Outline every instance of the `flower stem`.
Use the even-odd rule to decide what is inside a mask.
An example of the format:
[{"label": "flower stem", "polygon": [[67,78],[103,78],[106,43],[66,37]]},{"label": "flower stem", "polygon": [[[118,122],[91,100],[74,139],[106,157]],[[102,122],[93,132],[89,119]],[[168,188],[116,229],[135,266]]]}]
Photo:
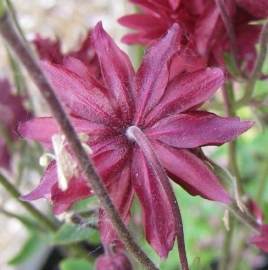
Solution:
[{"label": "flower stem", "polygon": [[253,231],[257,233],[261,233],[260,228],[260,226],[252,216],[251,216],[245,209],[243,213],[239,208],[236,203],[233,202],[233,203],[226,205],[231,212],[232,213],[245,224],[253,230]]},{"label": "flower stem", "polygon": [[252,72],[248,81],[246,84],[244,96],[233,105],[238,108],[249,103],[253,93],[255,85],[257,81],[261,75],[262,69],[266,56],[267,52],[268,36],[268,22],[266,22],[262,29],[260,37],[260,50],[256,61],[255,62]]},{"label": "flower stem", "polygon": [[77,135],[69,119],[60,102],[56,96],[48,80],[33,55],[21,40],[11,21],[8,13],[6,11],[0,18],[0,31],[2,36],[16,54],[18,58],[23,64],[29,73],[33,81],[39,89],[58,123],[71,148],[78,161],[80,167],[81,167],[85,177],[89,182],[100,202],[110,219],[118,235],[127,248],[146,269],[158,269],[136,242],[126,227],[101,181],[92,163],[89,159],[87,154],[83,148]]},{"label": "flower stem", "polygon": [[0,173],[0,182],[4,187],[12,196],[12,197],[16,198],[25,209],[37,220],[47,229],[54,232],[57,230],[57,226],[45,216],[34,207],[34,206],[27,202],[21,201],[18,199],[21,195],[19,191]]},{"label": "flower stem", "polygon": [[182,219],[178,203],[171,184],[163,167],[156,155],[150,143],[144,134],[139,128],[135,126],[129,127],[127,132],[130,138],[132,139],[139,145],[151,167],[159,177],[159,179],[166,193],[169,203],[171,207],[173,216],[175,221],[175,227],[178,245],[178,249],[180,258],[181,268],[183,270],[189,270],[188,264],[185,246],[183,226]]}]

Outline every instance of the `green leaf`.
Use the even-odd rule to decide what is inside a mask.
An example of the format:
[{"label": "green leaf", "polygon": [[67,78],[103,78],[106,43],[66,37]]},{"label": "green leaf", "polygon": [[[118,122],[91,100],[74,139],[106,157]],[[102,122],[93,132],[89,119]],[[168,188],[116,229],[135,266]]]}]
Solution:
[{"label": "green leaf", "polygon": [[200,259],[199,257],[196,257],[191,265],[190,270],[202,270]]},{"label": "green leaf", "polygon": [[36,233],[32,233],[31,235],[24,244],[18,254],[16,255],[10,260],[8,262],[9,265],[17,265],[22,263],[31,258],[39,249],[44,243],[44,239],[43,239]]},{"label": "green leaf", "polygon": [[72,269],[79,270],[94,270],[93,265],[92,265],[87,261],[83,259],[66,259],[62,261],[61,260],[60,266],[60,270],[74,270]]},{"label": "green leaf", "polygon": [[51,243],[54,244],[60,244],[58,245],[73,243],[79,242],[88,239],[94,232],[94,230],[90,228],[84,227],[77,225],[68,223],[64,223],[58,231],[53,234],[51,238]]}]

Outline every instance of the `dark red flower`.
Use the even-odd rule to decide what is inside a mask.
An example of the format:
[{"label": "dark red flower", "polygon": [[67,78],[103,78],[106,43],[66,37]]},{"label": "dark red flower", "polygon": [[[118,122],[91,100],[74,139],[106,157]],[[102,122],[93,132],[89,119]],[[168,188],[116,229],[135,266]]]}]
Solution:
[{"label": "dark red flower", "polygon": [[33,116],[23,107],[23,102],[25,98],[18,95],[12,94],[10,82],[6,79],[0,80],[0,91],[1,95],[0,104],[0,167],[7,169],[5,170],[10,170],[10,159],[11,155],[10,148],[7,146],[10,145],[11,146],[14,142],[18,140],[19,138],[16,132],[16,129],[19,122],[27,120]]},{"label": "dark red flower", "polygon": [[[94,151],[90,155],[101,178],[124,221],[128,224],[130,217],[130,206],[135,192],[141,203],[143,214],[143,222],[147,241],[164,260],[167,256],[169,251],[173,246],[175,234],[174,227],[174,220],[168,198],[160,180],[169,177],[193,195],[199,195],[205,198],[226,203],[230,202],[230,198],[208,166],[196,155],[196,150],[205,145],[220,145],[234,139],[253,125],[251,121],[242,122],[237,118],[224,118],[208,112],[196,110],[224,83],[224,72],[218,68],[208,68],[181,75],[169,82],[169,60],[176,51],[180,41],[181,31],[177,24],[173,25],[166,36],[147,51],[136,74],[127,55],[119,49],[109,35],[104,30],[99,22],[92,33],[92,42],[100,62],[105,87],[87,73],[87,67],[76,59],[76,72],[47,62],[42,65],[57,94],[69,113],[73,124],[78,134],[82,133],[88,135],[86,143]],[[79,172],[69,175],[70,184],[67,190],[62,192],[60,199],[55,200],[57,179],[55,162],[49,165],[38,188],[21,199],[31,200],[43,197],[50,197],[58,213],[67,209],[71,203],[92,194],[88,185],[81,177]],[[19,131],[26,138],[40,141],[46,147],[52,149],[51,138],[60,131],[52,118],[46,117],[34,119],[19,126]],[[99,227],[104,245],[108,245],[118,239],[105,213],[100,209]],[[88,189],[81,197],[82,187]]]},{"label": "dark red flower", "polygon": [[106,246],[105,250],[105,254],[100,256],[96,261],[95,264],[95,269],[98,270],[132,270],[133,268],[130,261],[125,252],[121,249],[117,249],[113,250],[112,248]]},{"label": "dark red flower", "polygon": [[[183,0],[179,1],[157,0],[128,0],[142,9],[142,13],[123,16],[118,21],[123,25],[136,30],[134,33],[128,34],[123,37],[122,41],[128,44],[152,45],[156,40],[162,37],[173,23],[178,23],[184,31],[184,35],[178,48],[181,52],[179,55],[174,57],[177,73],[185,70],[192,71],[208,65],[222,65],[226,62],[223,57],[223,53],[230,52],[231,47],[229,38],[219,10],[214,0]],[[223,3],[230,18],[230,22],[233,26],[236,37],[237,52],[241,62],[241,67],[251,69],[256,57],[256,51],[255,46],[258,41],[261,28],[259,25],[254,25],[251,23],[267,16],[268,2],[264,0],[257,4],[255,0],[237,0],[238,4],[232,0],[227,0]]]},{"label": "dark red flower", "polygon": [[262,225],[260,229],[261,229],[261,235],[258,235],[251,238],[250,242],[255,245],[259,248],[268,253],[268,225]]},{"label": "dark red flower", "polygon": [[84,63],[87,67],[89,72],[95,77],[100,77],[100,67],[99,63],[98,58],[93,48],[91,40],[91,29],[86,35],[85,39],[80,41],[78,49],[67,53],[63,54],[61,50],[61,42],[58,38],[55,42],[48,38],[42,38],[38,33],[33,41],[40,59],[49,61],[52,63],[61,65],[64,64],[64,57],[72,57],[78,59]]}]

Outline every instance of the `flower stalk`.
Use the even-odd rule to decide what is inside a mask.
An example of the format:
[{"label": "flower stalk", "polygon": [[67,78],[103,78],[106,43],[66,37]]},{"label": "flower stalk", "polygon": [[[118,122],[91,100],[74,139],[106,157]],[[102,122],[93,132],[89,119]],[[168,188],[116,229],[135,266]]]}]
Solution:
[{"label": "flower stalk", "polygon": [[138,144],[144,153],[147,160],[151,167],[159,177],[160,181],[163,186],[170,204],[175,221],[175,229],[177,238],[178,248],[180,258],[181,268],[183,270],[187,270],[189,269],[188,265],[186,252],[185,247],[183,227],[182,219],[178,203],[172,187],[170,182],[162,166],[150,144],[146,137],[140,129],[136,126],[130,126],[127,131],[127,136]]},{"label": "flower stalk", "polygon": [[86,179],[88,180],[95,193],[99,199],[102,206],[108,215],[117,233],[126,247],[146,269],[158,269],[149,258],[142,250],[136,242],[124,224],[107,192],[94,168],[92,163],[89,159],[87,154],[83,148],[77,135],[69,119],[46,77],[32,54],[23,43],[15,30],[13,25],[7,12],[3,12],[0,18],[0,31],[2,36],[10,47],[11,47],[16,54],[18,58],[23,64],[29,73],[32,79],[39,89],[50,108],[55,118],[58,122],[64,135],[66,136],[67,140],[83,171]]}]

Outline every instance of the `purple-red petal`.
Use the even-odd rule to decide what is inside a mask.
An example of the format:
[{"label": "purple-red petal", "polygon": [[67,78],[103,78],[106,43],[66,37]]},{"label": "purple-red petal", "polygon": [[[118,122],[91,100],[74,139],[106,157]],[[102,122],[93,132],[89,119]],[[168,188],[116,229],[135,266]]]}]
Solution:
[{"label": "purple-red petal", "polygon": [[131,173],[131,178],[133,186],[141,203],[143,212],[144,228],[147,241],[163,260],[167,258],[169,252],[172,248],[174,244],[175,234],[175,230],[174,219],[167,195],[154,169],[151,168],[139,147],[134,149]]},{"label": "purple-red petal", "polygon": [[67,69],[61,66],[53,65],[46,62],[42,62],[42,67],[53,85],[57,95],[62,102],[66,105],[72,115],[78,117],[86,119],[93,122],[102,123],[109,123],[120,124],[116,114],[105,92],[93,85],[88,81]]},{"label": "purple-red petal", "polygon": [[233,140],[238,136],[253,126],[254,122],[252,121],[242,121],[237,117],[220,117],[212,113],[201,111],[195,111],[187,113],[169,116],[160,120],[153,126],[147,129],[146,134],[149,138],[153,139],[174,147],[181,148],[194,148],[207,145],[219,145]]},{"label": "purple-red petal", "polygon": [[116,109],[116,111],[120,111],[121,118],[126,121],[130,121],[131,119],[133,108],[132,97],[133,87],[132,83],[133,79],[135,73],[129,58],[115,43],[111,37],[103,30],[101,22],[99,22],[96,26],[92,32],[92,42],[99,59],[101,67],[103,77],[106,83],[111,95],[110,99],[112,104]]},{"label": "purple-red petal", "polygon": [[199,195],[207,199],[220,202],[227,203],[231,202],[231,199],[228,194],[224,189],[217,178],[209,168],[208,166],[204,164],[201,160],[187,149],[177,149],[170,146],[165,145],[161,143],[151,141],[155,151],[160,160],[164,167],[171,175],[171,179],[180,185],[188,192],[193,195]]},{"label": "purple-red petal", "polygon": [[[130,209],[132,202],[134,194],[134,190],[130,178],[130,168],[128,164],[123,168],[121,169],[120,173],[117,177],[113,177],[113,180],[108,187],[106,187],[113,202],[121,217],[126,225],[128,225],[130,218]],[[108,217],[102,208],[99,212],[99,218],[98,225],[100,232],[103,245],[108,245],[112,243],[117,243],[115,242],[121,243]]]},{"label": "purple-red petal", "polygon": [[178,24],[174,24],[169,30],[166,36],[152,47],[148,49],[144,56],[140,67],[137,72],[135,80],[136,88],[136,96],[139,100],[139,104],[137,106],[137,111],[136,115],[135,120],[136,125],[142,123],[143,119],[147,114],[159,101],[164,93],[169,78],[168,61],[172,55],[180,49],[180,42],[182,31]]}]

